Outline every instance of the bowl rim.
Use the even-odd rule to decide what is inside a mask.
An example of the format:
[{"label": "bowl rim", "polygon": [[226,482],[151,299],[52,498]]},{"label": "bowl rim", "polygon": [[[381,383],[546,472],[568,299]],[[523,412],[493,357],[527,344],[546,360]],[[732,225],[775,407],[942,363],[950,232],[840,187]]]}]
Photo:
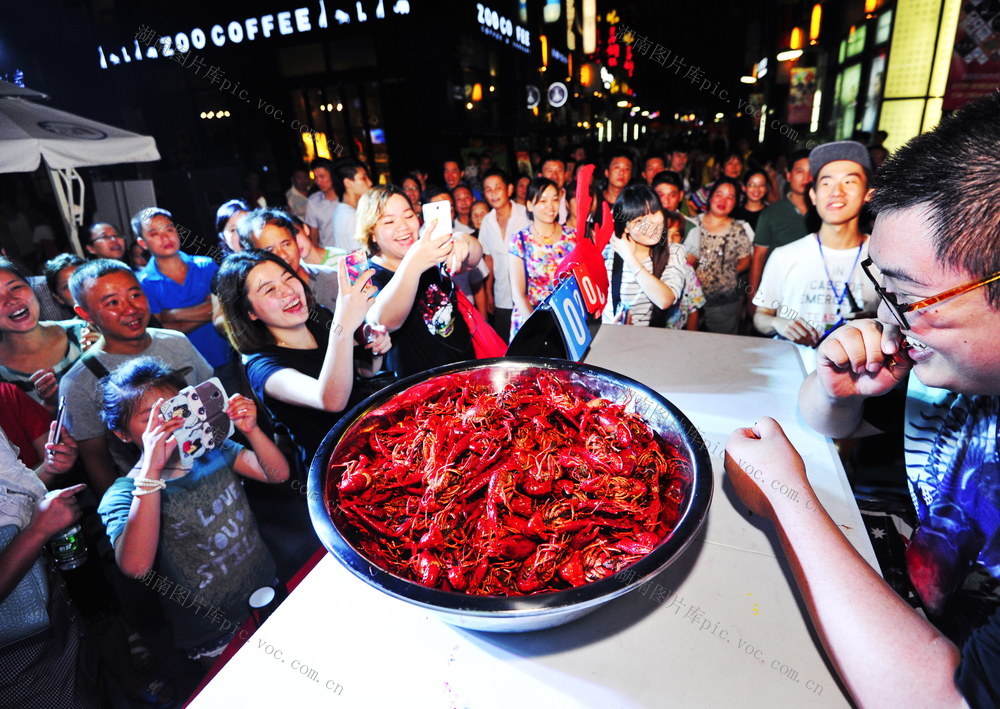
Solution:
[{"label": "bowl rim", "polygon": [[[714,478],[710,457],[703,439],[692,423],[673,403],[651,388],[625,375],[596,366],[567,360],[536,357],[500,357],[465,361],[441,366],[404,378],[375,393],[346,412],[325,436],[311,462],[307,482],[307,503],[314,528],[325,548],[353,574],[386,594],[433,611],[477,616],[506,617],[543,616],[601,604],[626,593],[656,575],[682,554],[694,539],[706,518],[713,494]],[[576,587],[532,595],[514,596],[481,596],[427,587],[396,575],[377,566],[356,550],[339,531],[327,509],[324,496],[328,460],[341,436],[354,422],[398,393],[437,376],[497,366],[512,368],[533,367],[610,378],[651,398],[674,418],[679,435],[677,441],[691,462],[693,479],[687,503],[671,535],[651,552],[634,563],[605,578]],[[635,576],[626,581],[623,575],[630,571]]]}]

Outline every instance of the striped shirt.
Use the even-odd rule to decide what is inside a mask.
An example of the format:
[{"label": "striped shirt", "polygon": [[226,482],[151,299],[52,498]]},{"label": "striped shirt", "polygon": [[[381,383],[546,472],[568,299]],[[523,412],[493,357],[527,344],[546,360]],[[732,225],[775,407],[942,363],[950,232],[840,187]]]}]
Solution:
[{"label": "striped shirt", "polygon": [[[651,317],[653,305],[636,280],[636,275],[623,266],[620,291],[620,302],[628,304],[631,325],[648,325]],[[669,261],[660,277],[660,281],[667,285],[674,294],[676,303],[680,300],[685,288],[685,275],[684,270],[687,254],[685,248],[679,244],[671,244],[669,248]],[[614,299],[609,296],[602,317],[602,322],[615,323]],[[610,282],[612,279],[612,272],[614,252],[609,243],[603,253]],[[652,273],[652,256],[648,255],[641,263],[643,269]]]}]

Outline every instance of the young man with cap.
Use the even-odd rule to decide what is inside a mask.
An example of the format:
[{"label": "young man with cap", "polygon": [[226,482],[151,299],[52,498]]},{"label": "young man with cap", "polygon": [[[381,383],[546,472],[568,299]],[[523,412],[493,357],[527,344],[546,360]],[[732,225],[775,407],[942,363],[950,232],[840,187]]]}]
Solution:
[{"label": "young man with cap", "polygon": [[734,432],[727,447],[726,468],[737,492],[751,509],[774,523],[807,609],[831,661],[857,706],[996,707],[1000,705],[1000,456],[997,432],[1000,404],[1000,185],[995,178],[1000,168],[1000,93],[995,92],[964,106],[930,132],[912,139],[881,167],[872,203],[877,215],[864,271],[881,271],[879,319],[850,321],[827,338],[817,351],[817,370],[804,381],[799,398],[801,414],[817,431],[832,437],[863,436],[904,426],[906,471],[918,521],[905,553],[910,579],[932,624],[910,608],[853,549],[816,499],[802,460],[773,419]]},{"label": "young man with cap", "polygon": [[[842,141],[823,145],[813,150],[808,160],[814,185],[809,194],[823,222],[819,231],[775,249],[766,264],[760,286],[754,295],[754,326],[761,334],[778,336],[808,348],[815,348],[827,333],[862,313],[872,314],[876,310],[878,297],[872,284],[863,274],[860,264],[867,256],[868,236],[860,232],[859,222],[861,211],[868,198],[868,177],[872,170],[866,147],[853,141]],[[812,351],[803,351],[803,356],[808,370],[814,367],[815,359]]]}]

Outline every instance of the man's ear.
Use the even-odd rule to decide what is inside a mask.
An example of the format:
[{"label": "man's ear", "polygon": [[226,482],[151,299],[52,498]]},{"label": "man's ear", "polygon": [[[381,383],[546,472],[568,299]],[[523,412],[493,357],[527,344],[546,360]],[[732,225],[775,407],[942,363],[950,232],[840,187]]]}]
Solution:
[{"label": "man's ear", "polygon": [[149,249],[147,244],[143,237],[139,236],[141,237],[137,237],[136,242],[140,245],[142,249],[148,251]]},{"label": "man's ear", "polygon": [[514,185],[512,184],[508,184],[507,189],[507,194],[509,198],[513,196],[514,192]]},{"label": "man's ear", "polygon": [[869,202],[872,198],[875,190],[874,187],[869,187],[866,192],[864,200],[865,203]]},{"label": "man's ear", "polygon": [[82,319],[92,325],[95,324],[93,320],[89,314],[78,304],[74,304],[73,307],[74,312]]},{"label": "man's ear", "polygon": [[814,206],[816,203],[816,193],[814,188],[810,186],[808,193],[811,202]]},{"label": "man's ear", "polygon": [[84,248],[90,254],[94,256],[98,255],[91,244],[87,244]]}]

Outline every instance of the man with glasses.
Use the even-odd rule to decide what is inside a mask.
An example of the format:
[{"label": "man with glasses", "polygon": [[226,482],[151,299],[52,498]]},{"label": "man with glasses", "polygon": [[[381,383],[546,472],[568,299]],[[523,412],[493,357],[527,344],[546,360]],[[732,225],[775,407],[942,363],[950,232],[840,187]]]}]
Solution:
[{"label": "man with glasses", "polygon": [[118,229],[109,223],[98,222],[92,225],[89,230],[89,242],[84,246],[91,259],[108,258],[121,261],[125,261],[126,241],[119,233]]},{"label": "man with glasses", "polygon": [[764,269],[759,288],[754,295],[753,304],[757,307],[752,321],[756,329],[764,335],[774,335],[798,344],[808,371],[815,369],[815,347],[831,332],[848,320],[866,313],[869,318],[876,310],[878,297],[859,264],[867,257],[868,237],[860,228],[860,215],[868,197],[868,182],[871,166],[867,149],[855,141],[840,141],[823,145],[813,150],[808,160],[813,187],[809,189],[809,197],[815,205],[822,222],[819,230],[774,249]]},{"label": "man with glasses", "polygon": [[[848,321],[818,347],[818,369],[804,381],[799,402],[803,418],[823,434],[837,438],[865,435],[893,429],[893,419],[904,422],[906,469],[918,523],[905,550],[909,577],[932,624],[911,609],[853,549],[816,499],[802,460],[774,421],[766,418],[733,434],[727,447],[726,468],[740,497],[779,528],[781,543],[823,645],[855,703],[862,706],[1000,707],[1000,461],[997,428],[1000,405],[1000,181],[1000,91],[967,104],[935,129],[910,141],[880,168],[872,204],[877,213],[865,274],[881,273],[879,319]],[[777,491],[797,489],[794,499]]]}]

